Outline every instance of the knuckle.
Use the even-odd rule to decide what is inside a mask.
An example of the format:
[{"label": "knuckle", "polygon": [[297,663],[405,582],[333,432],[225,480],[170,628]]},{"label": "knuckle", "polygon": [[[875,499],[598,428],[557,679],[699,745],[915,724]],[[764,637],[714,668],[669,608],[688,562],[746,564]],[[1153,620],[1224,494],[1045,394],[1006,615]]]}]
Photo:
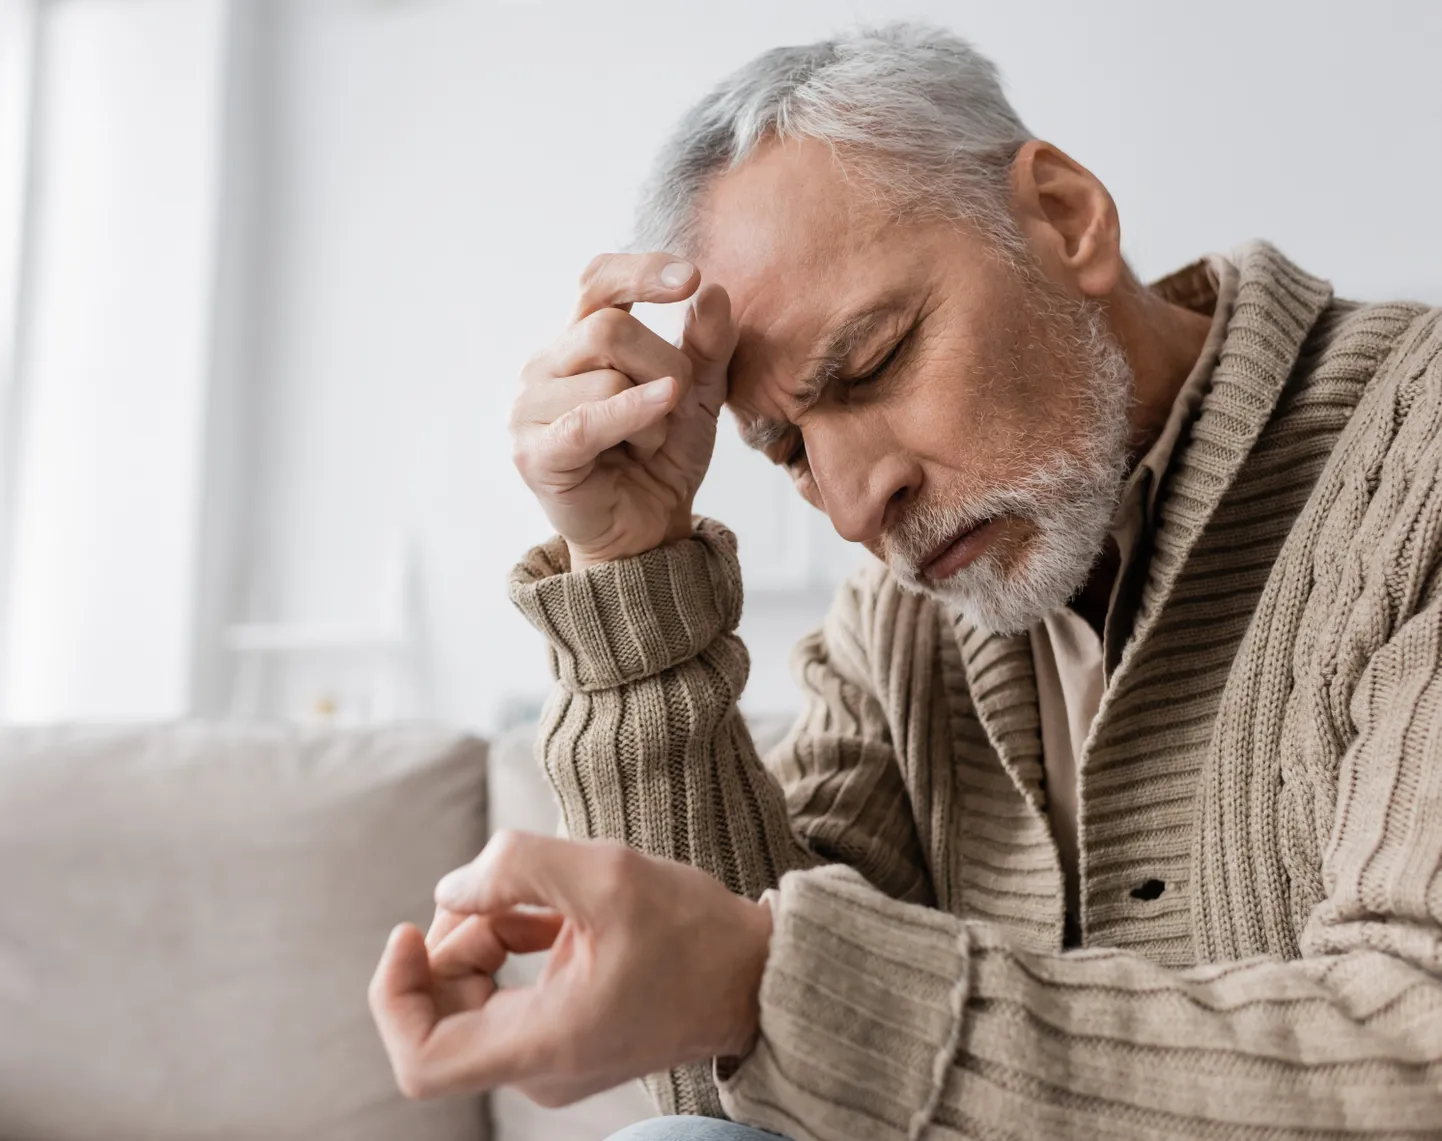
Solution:
[{"label": "knuckle", "polygon": [[588,341],[592,347],[604,347],[625,340],[631,332],[633,319],[629,314],[619,308],[609,307],[597,310],[586,319]]},{"label": "knuckle", "polygon": [[603,379],[598,382],[597,395],[599,400],[608,400],[629,390],[634,387],[631,379],[624,374],[616,370],[606,370],[603,375]]},{"label": "knuckle", "polygon": [[586,443],[591,421],[595,414],[590,404],[582,404],[559,418],[552,426],[552,433],[555,447],[566,450],[581,449]]},{"label": "knuckle", "polygon": [[493,871],[508,868],[516,861],[524,844],[524,834],[513,829],[504,828],[497,831],[486,846],[485,851],[488,866]]},{"label": "knuckle", "polygon": [[517,438],[526,422],[522,401],[518,400],[511,405],[507,421],[507,431],[513,439]]},{"label": "knuckle", "polygon": [[596,254],[587,264],[580,275],[578,284],[583,289],[589,286],[595,281],[602,276],[615,255],[608,253]]},{"label": "knuckle", "polygon": [[547,374],[549,365],[550,353],[549,349],[541,349],[528,357],[522,367],[520,375],[522,383]]},{"label": "knuckle", "polygon": [[513,465],[517,471],[524,479],[528,479],[535,472],[535,463],[533,450],[518,437],[514,437],[511,455]]},{"label": "knuckle", "polygon": [[397,1086],[402,1095],[409,1100],[421,1100],[432,1096],[435,1091],[435,1084],[418,1065],[408,1060],[396,1064],[394,1070]]},{"label": "knuckle", "polygon": [[598,890],[606,897],[614,901],[624,897],[630,889],[634,878],[636,853],[627,846],[616,844],[607,844],[599,846],[595,856],[595,871]]}]

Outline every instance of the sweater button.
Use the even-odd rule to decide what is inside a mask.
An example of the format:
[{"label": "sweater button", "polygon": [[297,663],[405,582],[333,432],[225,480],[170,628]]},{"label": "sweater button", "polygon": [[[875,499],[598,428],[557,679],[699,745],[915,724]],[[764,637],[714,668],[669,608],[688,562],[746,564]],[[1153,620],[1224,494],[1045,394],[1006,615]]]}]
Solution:
[{"label": "sweater button", "polygon": [[1152,901],[1160,897],[1167,887],[1163,881],[1153,878],[1145,881],[1130,891],[1131,897],[1143,901]]}]

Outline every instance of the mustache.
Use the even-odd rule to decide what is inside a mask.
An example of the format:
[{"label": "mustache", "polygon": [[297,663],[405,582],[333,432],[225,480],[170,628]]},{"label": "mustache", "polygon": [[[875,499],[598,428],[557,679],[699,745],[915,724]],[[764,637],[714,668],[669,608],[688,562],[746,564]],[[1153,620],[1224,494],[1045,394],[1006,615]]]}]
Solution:
[{"label": "mustache", "polygon": [[999,486],[961,502],[948,503],[939,498],[917,503],[880,539],[886,562],[897,570],[917,576],[926,557],[940,545],[1001,515],[1011,515],[1033,519],[1043,514],[1045,506],[1065,484],[1073,465],[1067,455],[1048,463],[1011,485]]},{"label": "mustache", "polygon": [[1059,451],[1019,480],[991,488],[979,495],[949,503],[940,497],[918,502],[882,537],[881,544],[886,563],[908,577],[918,578],[924,559],[940,545],[999,516],[1005,515],[1039,521],[1052,511],[1069,487],[1095,477],[1095,463]]},{"label": "mustache", "polygon": [[1008,513],[1003,495],[994,492],[969,503],[950,505],[937,501],[916,504],[882,539],[882,548],[888,564],[915,574],[929,554],[956,536],[979,526],[1000,514]]}]

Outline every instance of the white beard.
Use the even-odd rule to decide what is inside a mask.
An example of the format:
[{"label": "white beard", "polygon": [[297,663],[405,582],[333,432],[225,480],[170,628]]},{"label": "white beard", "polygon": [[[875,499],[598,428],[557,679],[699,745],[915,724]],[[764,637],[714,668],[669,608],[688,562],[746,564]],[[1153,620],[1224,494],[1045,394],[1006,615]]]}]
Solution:
[{"label": "white beard", "polygon": [[[1077,441],[1071,450],[1052,454],[1026,477],[961,507],[931,503],[919,508],[884,540],[887,564],[904,587],[949,601],[976,627],[1002,634],[1019,634],[1078,594],[1100,555],[1120,498],[1126,471],[1133,377],[1124,353],[1109,332],[1096,305],[1088,302],[1077,310],[1072,342],[1082,368],[1084,405]],[[945,580],[929,581],[920,574],[921,561],[938,546],[965,529],[1002,514],[1027,519],[1035,526],[1018,566],[1004,566],[1005,550],[988,550]]]}]

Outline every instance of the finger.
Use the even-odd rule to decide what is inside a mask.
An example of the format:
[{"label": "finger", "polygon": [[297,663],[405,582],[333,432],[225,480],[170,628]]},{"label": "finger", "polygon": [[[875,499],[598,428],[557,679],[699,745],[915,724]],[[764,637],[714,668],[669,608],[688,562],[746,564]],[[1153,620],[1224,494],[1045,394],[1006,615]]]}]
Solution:
[{"label": "finger", "polygon": [[555,911],[527,911],[517,910],[492,916],[496,934],[511,954],[525,954],[548,950],[553,946],[565,923],[565,916]]},{"label": "finger", "polygon": [[[613,369],[602,369],[529,386],[518,405],[513,427],[517,421],[546,427],[582,403],[606,400],[633,388],[631,377]],[[644,458],[648,458],[663,445],[666,437],[666,426],[662,421],[627,438],[627,442]]]},{"label": "finger", "polygon": [[575,1031],[552,1014],[545,1013],[546,1005],[536,987],[499,988],[480,1007],[446,1018],[435,1027],[414,1064],[423,1075],[422,1085],[428,1096],[493,1089],[554,1069],[555,1060]]},{"label": "finger", "polygon": [[584,918],[598,905],[603,905],[637,854],[620,844],[597,841],[576,841],[530,833],[503,831],[497,833],[473,862],[445,876],[436,887],[436,902],[447,909],[487,915],[527,905],[547,907],[569,917]]},{"label": "finger", "polygon": [[[626,378],[629,384],[638,385],[668,377],[679,378],[684,392],[693,367],[687,356],[631,315],[615,308],[597,311],[568,330],[552,360],[555,376],[567,378],[585,369],[609,369]],[[666,433],[664,423],[657,422],[625,438],[641,459],[649,458],[664,444]],[[551,387],[567,386],[564,380]]]},{"label": "finger", "polygon": [[572,320],[578,321],[599,310],[611,307],[627,308],[635,302],[668,303],[683,300],[695,290],[699,275],[694,265],[669,253],[654,252],[639,254],[617,253],[603,254],[592,260],[581,276],[580,292]]},{"label": "finger", "polygon": [[509,911],[492,915],[472,915],[446,937],[430,954],[431,969],[436,976],[449,978],[478,971],[493,975],[511,954],[523,954],[546,950],[552,946],[564,922],[564,917],[554,912]]},{"label": "finger", "polygon": [[461,924],[440,941],[430,954],[430,966],[434,975],[441,978],[452,978],[460,975],[479,972],[491,974],[498,970],[507,957],[507,949],[498,936],[490,916],[471,915],[464,918]]},{"label": "finger", "polygon": [[664,420],[627,438],[626,443],[637,459],[644,461],[650,459],[664,446],[667,436],[667,426]]},{"label": "finger", "polygon": [[419,929],[410,924],[402,924],[393,930],[372,979],[368,995],[371,1010],[387,1052],[400,1077],[415,1049],[425,1041],[437,1022],[436,1008],[431,994],[432,978],[424,939]]},{"label": "finger", "polygon": [[606,400],[581,404],[543,429],[537,455],[543,467],[557,473],[576,471],[591,463],[602,453],[661,421],[675,405],[678,395],[678,385],[673,378],[664,378],[628,390]]},{"label": "finger", "polygon": [[607,400],[635,387],[630,377],[615,369],[599,369],[580,374],[529,385],[518,402],[516,420],[542,427],[549,425],[580,404]]},{"label": "finger", "polygon": [[729,361],[736,347],[738,332],[732,318],[729,296],[722,286],[710,282],[698,292],[687,311],[680,347],[685,354],[698,364],[723,365]]},{"label": "finger", "polygon": [[554,377],[566,378],[596,369],[615,369],[638,384],[665,376],[690,375],[691,361],[684,352],[630,314],[611,308],[595,313],[566,330],[540,364]]},{"label": "finger", "polygon": [[466,916],[451,912],[443,908],[437,908],[431,925],[426,934],[425,940],[428,950],[434,950],[446,937],[466,920]]}]

